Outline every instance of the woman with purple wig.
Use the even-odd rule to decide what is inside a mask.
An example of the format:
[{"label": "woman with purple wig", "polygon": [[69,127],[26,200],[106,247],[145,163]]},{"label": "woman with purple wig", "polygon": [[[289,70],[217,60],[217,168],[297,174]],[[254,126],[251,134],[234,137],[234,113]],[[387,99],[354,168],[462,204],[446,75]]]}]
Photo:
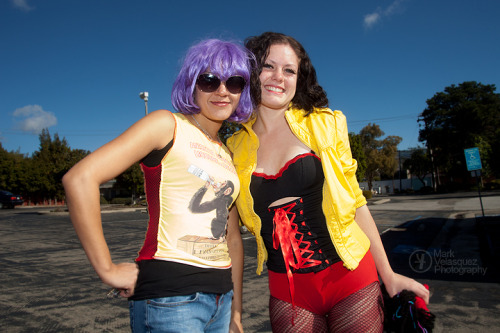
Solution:
[{"label": "woman with purple wig", "polygon": [[[247,120],[253,110],[249,89],[251,61],[253,57],[245,48],[231,42],[212,39],[200,42],[189,49],[172,91],[172,103],[177,113],[164,110],[154,111],[133,125],[117,138],[98,149],[74,166],[63,178],[71,220],[89,260],[103,282],[116,290],[129,300],[131,328],[133,332],[242,332],[241,313],[243,250],[237,214],[232,206],[239,192],[239,181],[228,150],[220,141],[217,134],[224,120],[240,122]],[[148,227],[143,245],[134,263],[113,263],[102,229],[99,199],[99,185],[116,177],[139,160],[144,176],[149,216]]]}]

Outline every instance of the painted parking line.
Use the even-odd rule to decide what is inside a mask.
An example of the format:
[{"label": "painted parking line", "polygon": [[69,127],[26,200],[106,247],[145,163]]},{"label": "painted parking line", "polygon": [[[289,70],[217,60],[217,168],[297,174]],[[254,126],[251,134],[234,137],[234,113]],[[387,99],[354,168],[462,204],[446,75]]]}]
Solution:
[{"label": "painted parking line", "polygon": [[[407,226],[408,226],[415,222],[421,218],[422,218],[422,215],[420,215],[415,218],[409,221],[402,223],[399,225],[395,226],[391,226],[381,232],[380,235],[382,235],[387,232],[392,230],[393,231],[405,231]],[[406,226],[404,227],[399,227],[404,224],[406,224]]]}]

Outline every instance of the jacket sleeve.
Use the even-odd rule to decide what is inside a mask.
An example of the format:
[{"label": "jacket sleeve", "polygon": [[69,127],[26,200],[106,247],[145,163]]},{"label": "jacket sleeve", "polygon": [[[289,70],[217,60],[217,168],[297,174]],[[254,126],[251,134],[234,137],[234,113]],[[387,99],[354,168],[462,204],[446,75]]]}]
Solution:
[{"label": "jacket sleeve", "polygon": [[353,191],[356,199],[356,209],[366,204],[366,199],[363,195],[356,177],[357,161],[352,158],[352,153],[350,147],[347,124],[345,115],[340,111],[334,111],[336,126],[336,140],[335,145],[343,170],[343,172]]}]

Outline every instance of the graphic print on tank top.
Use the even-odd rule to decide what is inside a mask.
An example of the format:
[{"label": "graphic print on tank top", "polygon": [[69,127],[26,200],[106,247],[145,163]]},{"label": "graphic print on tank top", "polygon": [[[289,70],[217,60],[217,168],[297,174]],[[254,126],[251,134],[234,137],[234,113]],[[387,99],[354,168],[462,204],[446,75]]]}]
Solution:
[{"label": "graphic print on tank top", "polygon": [[[188,208],[191,213],[198,214],[215,213],[215,217],[211,221],[210,230],[211,228],[211,237],[195,235],[186,235],[177,240],[177,248],[189,254],[204,260],[215,262],[229,260],[226,238],[226,233],[228,217],[228,210],[233,201],[234,185],[232,181],[228,180],[218,181],[203,169],[192,164],[187,171],[191,174],[205,181],[205,184],[196,191],[189,202]],[[202,202],[208,191],[212,194],[212,198]]]},{"label": "graphic print on tank top", "polygon": [[[191,165],[188,170],[191,173],[206,181],[205,185],[198,190],[193,196],[190,202],[189,207],[190,211],[195,214],[216,211],[216,217],[212,219],[211,228],[213,239],[223,241],[225,238],[228,215],[228,210],[233,200],[231,196],[234,191],[234,184],[229,180],[225,180],[221,182],[216,181],[204,170],[193,165]],[[201,202],[205,194],[210,187],[214,192],[215,197],[209,201]]]}]

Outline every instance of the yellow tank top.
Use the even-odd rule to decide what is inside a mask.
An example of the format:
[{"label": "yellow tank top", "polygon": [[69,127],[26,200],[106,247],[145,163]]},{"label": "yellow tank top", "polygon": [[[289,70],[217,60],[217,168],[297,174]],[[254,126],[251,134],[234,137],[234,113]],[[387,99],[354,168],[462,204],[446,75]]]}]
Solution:
[{"label": "yellow tank top", "polygon": [[199,129],[190,123],[184,115],[175,112],[174,116],[176,123],[173,146],[162,160],[160,166],[152,168],[143,165],[148,203],[153,202],[151,196],[158,196],[158,205],[150,205],[150,219],[145,243],[139,255],[139,260],[154,259],[172,261],[207,268],[228,268],[231,264],[227,247],[226,236],[228,209],[233,203],[239,192],[239,181],[228,149],[222,144],[212,141]]}]

